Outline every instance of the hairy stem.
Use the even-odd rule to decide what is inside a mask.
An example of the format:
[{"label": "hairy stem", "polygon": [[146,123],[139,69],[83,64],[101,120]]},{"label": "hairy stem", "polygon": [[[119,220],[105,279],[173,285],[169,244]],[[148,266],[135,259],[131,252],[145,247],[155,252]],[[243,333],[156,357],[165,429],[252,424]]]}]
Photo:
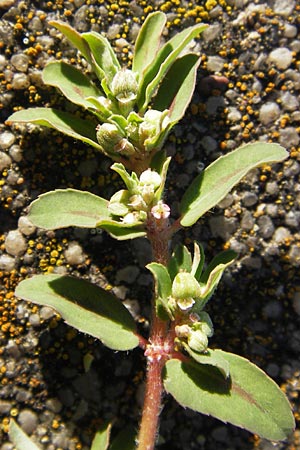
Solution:
[{"label": "hairy stem", "polygon": [[[137,450],[154,450],[159,426],[159,417],[162,406],[163,387],[162,374],[162,369],[166,361],[173,350],[168,339],[168,331],[169,323],[160,319],[156,314],[155,301],[153,297],[152,306],[152,318],[149,342],[145,352],[147,359],[146,381],[144,402],[139,434]],[[169,256],[168,247],[170,235],[168,232],[169,226],[168,220],[162,219],[158,221],[150,217],[148,221],[148,238],[151,243],[154,261],[167,265]]]}]

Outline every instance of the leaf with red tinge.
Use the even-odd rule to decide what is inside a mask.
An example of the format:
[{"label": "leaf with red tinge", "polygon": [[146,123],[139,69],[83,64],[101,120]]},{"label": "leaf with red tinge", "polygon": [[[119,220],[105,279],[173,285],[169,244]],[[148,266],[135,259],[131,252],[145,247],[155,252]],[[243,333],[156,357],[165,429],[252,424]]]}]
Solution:
[{"label": "leaf with red tinge", "polygon": [[193,361],[183,362],[177,359],[171,359],[165,364],[164,385],[166,390],[183,406],[204,414],[209,415],[247,430],[258,435],[263,438],[275,441],[286,440],[295,428],[295,421],[287,398],[273,380],[268,377],[263,371],[246,359],[236,355],[219,350],[214,350],[214,355],[227,361],[229,365],[230,376],[226,379],[217,367],[197,363]]}]

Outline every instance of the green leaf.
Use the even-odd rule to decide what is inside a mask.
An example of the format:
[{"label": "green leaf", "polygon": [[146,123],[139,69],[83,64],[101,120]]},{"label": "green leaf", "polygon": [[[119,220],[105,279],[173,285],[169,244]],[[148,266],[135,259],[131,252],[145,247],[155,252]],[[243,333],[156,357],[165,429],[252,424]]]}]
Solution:
[{"label": "green leaf", "polygon": [[102,95],[102,93],[87,77],[74,67],[61,61],[56,62],[51,62],[44,68],[42,76],[44,83],[58,88],[68,100],[87,109],[95,106],[86,98],[93,97],[98,97]]},{"label": "green leaf", "polygon": [[83,33],[81,36],[87,43],[90,49],[94,62],[94,64],[97,68],[97,75],[101,81],[105,77],[110,85],[114,76],[121,68],[116,56],[109,42],[105,37],[98,33],[91,31],[92,32]]},{"label": "green leaf", "polygon": [[109,445],[110,436],[112,424],[108,422],[105,422],[99,431],[96,433],[94,438],[92,442],[92,445],[90,450],[107,450]]},{"label": "green leaf", "polygon": [[30,206],[29,219],[35,226],[51,230],[72,226],[88,228],[96,228],[101,219],[111,218],[108,209],[108,201],[91,193],[72,189],[59,189],[48,192],[39,196],[37,200],[33,201]]},{"label": "green leaf", "polygon": [[196,82],[197,70],[201,60],[198,54],[187,54],[182,57],[177,59],[168,71],[159,87],[153,103],[153,109],[161,111],[169,108],[169,118],[173,125],[179,121],[183,117],[192,97]]},{"label": "green leaf", "polygon": [[192,275],[193,274],[197,281],[199,281],[202,273],[203,265],[204,267],[205,257],[203,247],[204,246],[200,245],[196,242],[194,242],[194,250],[193,261],[191,271]]},{"label": "green leaf", "polygon": [[285,440],[292,432],[295,425],[294,420],[288,400],[278,386],[261,370],[246,359],[236,355],[218,350],[213,351],[228,361],[230,368],[230,377],[225,379],[219,370],[214,366],[183,362],[177,359],[171,359],[166,364],[164,382],[165,389],[183,406],[207,415],[211,415],[225,422],[231,423],[258,435],[263,438],[275,441]]},{"label": "green leaf", "polygon": [[12,442],[16,448],[16,450],[41,450],[39,449],[41,448],[34,444],[24,431],[21,429],[13,419],[10,419],[9,428],[9,436]]},{"label": "green leaf", "polygon": [[99,339],[108,347],[115,350],[129,350],[135,348],[139,342],[138,338],[135,333],[135,324],[134,320],[124,305],[113,295],[101,288],[86,281],[68,276],[56,275],[52,274],[50,275],[38,275],[23,281],[18,285],[15,292],[17,296],[36,304],[51,307],[56,310],[67,323],[80,331]]},{"label": "green leaf", "polygon": [[201,364],[213,366],[219,369],[222,374],[225,378],[228,378],[230,373],[230,366],[227,360],[220,354],[216,351],[211,349],[207,349],[206,353],[199,353],[191,349],[188,344],[182,341],[182,344],[187,353],[198,363]]},{"label": "green leaf", "polygon": [[[162,320],[166,320],[168,317],[172,318],[172,314],[168,305],[168,299],[171,294],[172,290],[172,283],[168,271],[166,267],[159,263],[154,262],[147,265],[146,267],[152,274],[154,278],[155,282],[155,297],[156,303],[157,313]],[[166,318],[166,311],[168,315]]]},{"label": "green leaf", "polygon": [[191,272],[192,266],[192,258],[190,253],[186,246],[185,246],[181,244],[177,245],[169,261],[168,266],[168,270],[172,281],[178,273],[181,272]]},{"label": "green leaf", "polygon": [[288,157],[288,153],[284,148],[277,144],[259,143],[247,144],[218,159],[210,165],[200,174],[195,179],[189,187],[182,198],[180,206],[182,226],[191,226],[206,212],[218,204],[237,183],[252,169],[262,164],[282,161]]},{"label": "green leaf", "polygon": [[226,266],[226,267],[234,261],[237,256],[237,253],[232,250],[225,250],[216,255],[210,262],[200,278],[200,282],[203,283],[207,283],[211,274],[214,270],[220,266]]},{"label": "green leaf", "polygon": [[151,65],[160,47],[162,33],[164,29],[166,22],[166,15],[160,11],[156,11],[155,13],[149,14],[140,29],[135,45],[132,65],[133,71],[138,72],[141,77],[146,68]]},{"label": "green leaf", "polygon": [[133,239],[146,236],[146,232],[143,225],[138,224],[138,225],[134,224],[130,226],[130,225],[115,221],[109,220],[101,220],[98,224],[99,228],[100,227],[110,234],[114,238],[118,240],[124,240]]},{"label": "green leaf", "polygon": [[96,137],[96,129],[97,123],[90,120],[84,120],[72,114],[54,109],[55,108],[46,108],[39,107],[35,108],[30,108],[25,110],[21,110],[14,113],[7,119],[7,122],[19,122],[32,123],[48,127],[53,128],[71,137],[82,141],[92,146],[101,151],[101,147],[98,143]]},{"label": "green leaf", "polygon": [[127,426],[122,430],[120,432],[114,440],[109,448],[109,450],[135,450],[136,448],[135,437],[136,439],[136,430],[131,426]]},{"label": "green leaf", "polygon": [[64,34],[64,35],[75,48],[77,48],[88,62],[91,63],[90,51],[88,46],[87,44],[82,37],[80,33],[79,33],[73,28],[65,22],[58,21],[52,20],[54,21],[49,21],[49,24],[53,26],[59,30],[60,32]]},{"label": "green leaf", "polygon": [[158,201],[159,200],[162,198],[165,186],[167,175],[168,170],[171,159],[171,157],[169,157],[165,160],[160,172],[159,173],[161,177],[161,183],[159,187],[156,191],[155,193],[155,197]]},{"label": "green leaf", "polygon": [[206,25],[197,24],[182,31],[166,42],[164,46],[160,49],[151,65],[146,69],[143,77],[140,81],[139,88],[139,92],[137,102],[139,108],[139,112],[144,112],[146,109],[155,91],[161,82],[166,73],[175,61],[181,52],[189,43],[193,39],[201,33],[206,27]]}]

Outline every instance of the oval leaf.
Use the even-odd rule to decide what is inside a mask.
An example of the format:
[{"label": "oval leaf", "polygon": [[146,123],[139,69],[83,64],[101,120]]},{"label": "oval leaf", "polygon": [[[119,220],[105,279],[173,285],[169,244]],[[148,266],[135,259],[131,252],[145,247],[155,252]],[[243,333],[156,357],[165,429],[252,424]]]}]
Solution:
[{"label": "oval leaf", "polygon": [[219,369],[225,378],[228,378],[230,371],[230,366],[227,360],[221,356],[221,354],[216,351],[211,349],[207,349],[206,353],[199,353],[191,349],[187,343],[181,342],[185,350],[196,362],[201,364],[213,366]]},{"label": "oval leaf", "polygon": [[170,111],[168,115],[172,124],[173,125],[181,119],[185,113],[186,109],[190,102],[194,91],[196,80],[197,70],[201,60],[198,54],[187,54],[182,57],[177,59],[168,71],[159,87],[153,103],[153,109],[161,111],[167,109]]},{"label": "oval leaf", "polygon": [[99,339],[108,347],[115,350],[129,350],[134,348],[140,343],[135,333],[135,324],[134,320],[124,305],[113,295],[101,288],[86,281],[68,276],[50,274],[52,275],[38,275],[23,281],[18,285],[15,292],[17,296],[30,302],[51,307],[56,310],[67,323],[80,331]]},{"label": "oval leaf", "polygon": [[141,27],[135,44],[132,67],[134,72],[138,72],[141,77],[144,71],[152,62],[155,58],[160,46],[161,37],[166,23],[166,15],[160,11],[156,11],[155,13],[149,14]]},{"label": "oval leaf", "polygon": [[13,419],[10,419],[9,428],[9,436],[11,440],[15,446],[17,450],[40,450],[40,447],[36,446],[27,435],[17,424]]},{"label": "oval leaf", "polygon": [[61,61],[49,63],[43,70],[42,77],[45,84],[57,87],[68,100],[87,109],[94,106],[91,102],[86,99],[89,97],[98,97],[102,95],[102,93],[87,77],[74,67]]},{"label": "oval leaf", "polygon": [[35,226],[46,229],[51,230],[72,226],[88,228],[96,228],[98,223],[103,219],[110,218],[107,206],[108,201],[100,197],[88,192],[71,189],[59,189],[40,195],[37,200],[31,202],[29,213],[29,219]]},{"label": "oval leaf", "polygon": [[237,183],[253,168],[266,163],[282,161],[288,157],[288,153],[284,148],[277,144],[259,143],[245,145],[218,159],[206,168],[201,174],[196,177],[183,196],[180,206],[181,215],[181,226],[191,226],[206,212],[218,204]]},{"label": "oval leaf", "polygon": [[90,450],[107,450],[109,445],[110,436],[112,424],[108,422],[105,422],[102,426],[100,430],[96,433],[92,442],[92,445]]},{"label": "oval leaf", "polygon": [[15,122],[33,123],[55,129],[71,137],[82,141],[92,146],[101,151],[101,147],[98,143],[96,137],[96,130],[97,122],[94,123],[90,120],[83,120],[72,114],[54,109],[55,108],[46,108],[39,107],[35,108],[30,108],[25,110],[21,110],[14,113],[7,119],[6,123]]},{"label": "oval leaf", "polygon": [[91,63],[90,53],[89,48],[87,44],[82,37],[80,33],[79,33],[67,23],[65,22],[58,21],[52,20],[54,21],[49,21],[49,24],[53,26],[59,30],[69,41],[74,47],[78,49],[88,62]]},{"label": "oval leaf", "polygon": [[266,439],[277,441],[286,439],[292,432],[295,426],[294,420],[288,400],[278,386],[260,369],[246,359],[236,355],[218,350],[214,350],[216,354],[228,361],[230,368],[230,376],[225,379],[219,370],[215,367],[192,362],[184,363],[177,359],[171,359],[166,363],[164,383],[165,389],[183,406],[207,415],[211,415],[223,421],[228,422],[245,429]]}]

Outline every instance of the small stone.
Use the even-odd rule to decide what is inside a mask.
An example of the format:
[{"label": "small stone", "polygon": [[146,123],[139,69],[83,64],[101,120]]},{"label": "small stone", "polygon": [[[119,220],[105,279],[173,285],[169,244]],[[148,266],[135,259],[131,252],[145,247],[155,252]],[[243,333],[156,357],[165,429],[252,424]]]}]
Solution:
[{"label": "small stone", "polygon": [[7,415],[8,415],[12,407],[12,405],[9,401],[1,400],[0,401],[0,413],[2,416]]},{"label": "small stone", "polygon": [[289,256],[290,263],[295,266],[300,266],[300,247],[296,244],[292,244],[294,245],[291,245],[288,256]]},{"label": "small stone", "polygon": [[0,171],[1,171],[6,168],[10,166],[12,162],[12,161],[9,155],[5,153],[0,151]]},{"label": "small stone", "polygon": [[55,316],[55,311],[51,308],[47,306],[43,306],[40,311],[40,317],[44,320],[48,320]]},{"label": "small stone", "polygon": [[228,194],[227,194],[225,198],[218,203],[218,207],[225,209],[232,205],[233,201],[234,203],[234,198],[232,194],[230,193]]},{"label": "small stone", "polygon": [[24,409],[26,410],[21,411],[18,417],[18,421],[23,430],[26,434],[31,435],[36,428],[38,424],[38,419],[37,414],[32,411],[28,409]]},{"label": "small stone", "polygon": [[239,122],[241,120],[242,116],[241,112],[236,108],[234,107],[229,107],[228,110],[227,119],[231,122],[236,123],[234,122]]},{"label": "small stone", "polygon": [[292,62],[293,56],[292,52],[287,48],[283,47],[281,47],[272,51],[269,55],[268,60],[269,62],[274,64],[278,69],[284,70],[288,68]]},{"label": "small stone", "polygon": [[259,119],[262,124],[267,125],[274,122],[279,118],[280,114],[280,109],[276,102],[268,102],[267,103],[262,105],[259,112]]},{"label": "small stone", "polygon": [[62,403],[56,398],[51,398],[47,400],[46,401],[46,408],[55,413],[59,413],[62,409]]},{"label": "small stone", "polygon": [[245,256],[241,261],[243,265],[249,268],[258,270],[261,268],[262,264],[261,258],[252,256]]},{"label": "small stone", "polygon": [[277,14],[286,17],[293,13],[295,6],[296,2],[293,0],[275,0],[274,4],[273,9],[276,15]]},{"label": "small stone", "polygon": [[6,254],[2,254],[1,256],[0,254],[0,270],[2,270],[5,272],[9,272],[13,270],[15,266],[15,260],[13,257]]},{"label": "small stone", "polygon": [[9,131],[4,131],[4,132],[0,134],[0,148],[4,150],[10,147],[14,144],[15,140],[15,135]]},{"label": "small stone", "polygon": [[28,68],[29,60],[28,56],[23,53],[17,53],[19,54],[14,54],[11,58],[11,64],[20,72],[26,72]]},{"label": "small stone", "polygon": [[22,90],[28,88],[30,84],[29,78],[26,74],[22,73],[15,73],[12,80],[12,88],[16,90]]},{"label": "small stone", "polygon": [[130,284],[134,282],[139,274],[139,268],[133,265],[129,265],[117,271],[116,276],[116,283],[118,284],[122,281],[124,281]]},{"label": "small stone", "polygon": [[275,181],[271,181],[266,184],[266,192],[271,195],[275,195],[278,194],[279,190],[279,187],[277,182]]},{"label": "small stone", "polygon": [[299,102],[296,96],[292,95],[290,92],[286,91],[285,92],[281,92],[281,97],[280,95],[281,100],[281,104],[282,108],[286,111],[294,111],[298,109],[299,107]]},{"label": "small stone", "polygon": [[29,319],[29,323],[34,327],[38,327],[40,324],[40,318],[39,314],[35,313],[36,314],[30,314]]},{"label": "small stone", "polygon": [[214,151],[218,148],[218,144],[216,140],[210,136],[206,136],[202,138],[201,141],[200,141],[205,150],[209,153],[213,152]]},{"label": "small stone", "polygon": [[106,37],[110,40],[115,39],[120,32],[121,26],[121,25],[116,23],[116,24],[111,25],[108,30],[107,33]]},{"label": "small stone", "polygon": [[1,54],[0,57],[0,71],[4,71],[3,70],[7,64],[7,61],[4,55]]},{"label": "small stone", "polygon": [[254,205],[257,203],[258,199],[257,195],[253,192],[245,192],[242,198],[242,204],[243,202],[244,206],[249,207]]},{"label": "small stone", "polygon": [[255,221],[252,215],[249,211],[245,211],[245,212],[243,215],[241,222],[241,228],[244,230],[249,231],[253,228]]},{"label": "small stone", "polygon": [[259,233],[262,237],[266,239],[270,238],[273,234],[275,229],[274,225],[270,217],[268,216],[262,216],[258,218]]},{"label": "small stone", "polygon": [[206,29],[203,31],[202,35],[201,35],[205,42],[211,42],[213,41],[219,36],[222,31],[222,26],[219,24],[214,24],[212,25],[211,25]]},{"label": "small stone", "polygon": [[16,145],[12,145],[9,150],[9,154],[13,159],[15,162],[19,162],[22,161],[23,157],[23,153],[21,148],[19,145],[15,144]]},{"label": "small stone", "polygon": [[295,211],[289,210],[291,211],[288,211],[285,217],[285,223],[290,227],[297,228],[297,229],[299,228],[300,218],[300,213],[299,211]]},{"label": "small stone", "polygon": [[208,115],[213,115],[217,113],[219,109],[223,110],[225,106],[224,98],[221,96],[212,96],[208,98],[206,107],[206,111]]},{"label": "small stone", "polygon": [[278,227],[275,232],[273,237],[275,242],[279,244],[282,243],[284,243],[286,239],[290,239],[291,238],[291,234],[289,230],[287,228],[283,227]]},{"label": "small stone", "polygon": [[85,256],[81,247],[77,242],[70,242],[68,247],[69,248],[65,250],[64,255],[66,259],[69,264],[74,265],[82,264],[85,260]]},{"label": "small stone", "polygon": [[18,228],[21,232],[23,235],[28,236],[32,235],[35,232],[36,228],[30,221],[28,217],[26,216],[21,216],[18,221]]},{"label": "small stone", "polygon": [[221,216],[217,216],[215,217],[210,217],[209,221],[209,225],[213,237],[220,237],[227,241],[238,228],[238,222],[237,218],[233,217],[229,218]]},{"label": "small stone", "polygon": [[288,38],[293,38],[297,36],[297,27],[293,25],[286,23],[284,26],[284,36]]},{"label": "small stone", "polygon": [[7,252],[8,253],[13,256],[19,256],[24,254],[27,248],[27,243],[23,236],[19,230],[11,230],[7,235],[5,241],[5,248]]},{"label": "small stone", "polygon": [[297,131],[294,127],[288,127],[280,130],[280,134],[279,143],[285,147],[286,148],[288,148],[292,146],[298,146],[300,139],[299,135]]},{"label": "small stone", "polygon": [[225,62],[226,61],[222,58],[218,56],[208,56],[207,61],[207,70],[211,71],[212,72],[219,72],[223,69]]}]

